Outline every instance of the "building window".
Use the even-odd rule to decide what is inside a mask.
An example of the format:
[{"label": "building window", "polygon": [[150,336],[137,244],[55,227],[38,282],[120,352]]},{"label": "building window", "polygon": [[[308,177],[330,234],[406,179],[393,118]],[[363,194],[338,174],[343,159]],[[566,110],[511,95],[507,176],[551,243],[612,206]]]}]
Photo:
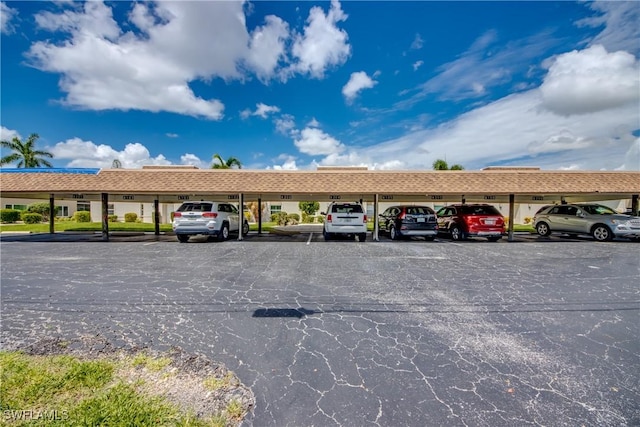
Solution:
[{"label": "building window", "polygon": [[85,211],[90,212],[90,202],[77,202],[77,211]]},{"label": "building window", "polygon": [[141,203],[140,206],[140,218],[143,219],[144,217],[144,204]]},{"label": "building window", "polygon": [[276,213],[278,213],[282,211],[282,206],[280,205],[270,205],[270,211],[272,215]]},{"label": "building window", "polygon": [[64,217],[68,217],[69,215],[69,207],[67,206],[56,206],[56,214],[59,216]]},{"label": "building window", "polygon": [[107,206],[108,215],[114,215],[115,210],[114,208],[114,204],[109,203]]},{"label": "building window", "polygon": [[5,207],[7,209],[11,209],[23,211],[27,209],[27,205],[11,204],[6,204]]}]

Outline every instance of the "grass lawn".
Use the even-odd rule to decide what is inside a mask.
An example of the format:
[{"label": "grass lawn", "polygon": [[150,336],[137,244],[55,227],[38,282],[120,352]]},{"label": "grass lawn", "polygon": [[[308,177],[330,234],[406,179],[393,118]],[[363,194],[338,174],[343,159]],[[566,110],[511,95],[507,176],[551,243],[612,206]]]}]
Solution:
[{"label": "grass lawn", "polygon": [[[169,357],[152,357],[145,354],[115,356],[110,358],[83,359],[70,355],[30,355],[15,351],[8,352],[2,351],[0,355],[0,407],[2,418],[0,424],[21,426],[38,425],[75,426],[79,425],[142,426],[237,426],[248,412],[239,400],[221,400],[221,411],[201,417],[154,391],[172,381],[178,385],[186,380],[176,372]],[[229,371],[225,376],[197,378],[194,387],[202,388],[202,394],[222,393],[235,387],[237,378]]]}]

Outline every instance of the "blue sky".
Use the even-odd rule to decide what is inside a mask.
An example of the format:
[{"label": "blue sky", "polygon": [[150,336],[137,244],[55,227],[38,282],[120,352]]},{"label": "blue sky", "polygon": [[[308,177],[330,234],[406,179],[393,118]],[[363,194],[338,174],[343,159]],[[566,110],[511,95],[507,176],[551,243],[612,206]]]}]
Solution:
[{"label": "blue sky", "polygon": [[474,170],[489,166],[539,166],[545,169],[614,170],[640,170],[640,2],[594,2],[441,2],[429,1],[235,2],[193,1],[171,2],[1,2],[1,139],[39,134],[38,148],[54,153],[54,167],[110,167],[116,158],[128,169],[148,164],[192,164],[208,169],[213,154],[238,157],[247,169],[314,169],[318,166],[367,166],[371,169],[430,169],[434,160],[442,158]]}]

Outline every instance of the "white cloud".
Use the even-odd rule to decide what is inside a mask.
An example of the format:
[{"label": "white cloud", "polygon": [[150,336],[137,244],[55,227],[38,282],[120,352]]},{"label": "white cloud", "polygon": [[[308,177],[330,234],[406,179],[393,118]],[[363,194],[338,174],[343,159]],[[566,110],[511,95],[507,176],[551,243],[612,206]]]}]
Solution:
[{"label": "white cloud", "polygon": [[349,80],[342,89],[342,93],[345,97],[348,102],[352,102],[362,90],[366,89],[373,88],[378,82],[370,78],[364,71],[352,73]]},{"label": "white cloud", "polygon": [[145,165],[167,165],[172,164],[162,154],[152,158],[146,147],[139,143],[128,143],[122,151],[117,151],[110,146],[103,144],[97,145],[91,141],[85,141],[79,138],[73,138],[66,141],[58,143],[49,150],[57,160],[71,159],[67,166],[71,167],[110,168],[114,160],[119,160],[122,164],[122,168],[139,168]]},{"label": "white cloud", "polygon": [[621,51],[609,53],[601,45],[596,45],[581,51],[574,51],[558,56],[552,63],[541,87],[544,102],[543,106],[558,114],[566,115],[590,113],[618,107],[630,103],[638,104],[640,100],[640,67],[638,61],[631,54]]},{"label": "white cloud", "polygon": [[22,138],[18,132],[14,130],[9,129],[3,126],[0,126],[0,139],[9,141],[16,137],[20,139],[22,139]]},{"label": "white cloud", "polygon": [[320,124],[316,118],[314,117],[308,122],[307,126],[310,127],[320,127]]},{"label": "white cloud", "polygon": [[640,45],[637,40],[640,40],[640,9],[636,1],[595,1],[583,3],[588,7],[597,12],[601,13],[601,16],[586,18],[575,23],[579,26],[585,26],[597,28],[604,26],[603,30],[595,37],[590,42],[591,45],[603,45],[608,51],[612,52],[620,50],[624,50],[636,55],[640,52]]},{"label": "white cloud", "polygon": [[424,61],[420,60],[418,61],[416,61],[413,65],[413,70],[416,71],[424,64]]},{"label": "white cloud", "polygon": [[296,158],[292,156],[283,154],[278,157],[278,160],[282,162],[283,163],[279,164],[273,165],[273,169],[276,170],[298,170],[298,167],[296,163]]},{"label": "white cloud", "polygon": [[424,41],[419,33],[417,33],[411,45],[411,49],[416,50],[418,50],[422,48],[424,44]]},{"label": "white cloud", "polygon": [[[59,12],[40,12],[34,16],[39,28],[67,38],[52,43],[51,38],[33,43],[27,54],[32,65],[44,71],[60,74],[60,87],[65,94],[62,103],[76,108],[95,110],[141,110],[155,112],[165,111],[214,120],[223,119],[224,104],[218,99],[205,99],[195,94],[189,83],[199,80],[209,82],[218,78],[226,81],[251,79],[251,72],[265,84],[276,76],[284,80],[298,73],[321,79],[329,68],[342,65],[351,53],[347,32],[337,27],[338,23],[347,19],[338,1],[333,0],[327,14],[319,7],[312,7],[302,33],[292,39],[288,23],[273,15],[266,16],[264,24],[249,32],[246,26],[244,3],[239,1],[211,2],[140,2],[131,4],[127,22],[117,23],[111,8],[99,0],[80,4],[62,5]],[[3,29],[7,28],[4,19],[11,16],[3,12]]]},{"label": "white cloud", "polygon": [[209,167],[209,165],[201,160],[199,157],[194,154],[188,153],[186,153],[180,157],[180,163],[183,165],[192,165],[202,169],[205,169]]},{"label": "white cloud", "polygon": [[334,138],[317,128],[307,127],[301,131],[299,138],[295,139],[294,143],[301,153],[312,155],[329,155],[339,153],[344,150],[344,145]]},{"label": "white cloud", "polygon": [[[37,67],[43,70],[63,74],[59,85],[67,94],[63,102],[69,106],[97,110],[117,109],[128,110],[167,111],[215,120],[222,118],[223,105],[219,100],[198,98],[187,84],[194,79],[215,77],[228,78],[240,76],[235,64],[242,53],[248,39],[244,25],[241,4],[232,2],[160,2],[150,6],[137,2],[131,14],[132,21],[146,34],[143,38],[131,32],[123,33],[113,18],[111,9],[101,2],[86,2],[80,10],[68,9],[58,14],[44,12],[36,15],[36,21],[42,29],[70,33],[70,39],[63,43],[37,42],[31,46],[28,56]],[[217,36],[219,31],[225,31],[229,36],[223,41]]]},{"label": "white cloud", "polygon": [[276,131],[284,135],[289,135],[296,133],[295,124],[295,119],[293,115],[288,114],[284,114],[278,118],[274,119],[274,123],[276,128]]},{"label": "white cloud", "polygon": [[5,2],[0,2],[0,32],[3,34],[11,34],[15,31],[13,25],[11,21],[17,16],[17,10],[7,6]]},{"label": "white cloud", "polygon": [[285,43],[290,38],[288,24],[278,17],[270,15],[265,18],[266,23],[264,26],[256,28],[251,34],[251,38],[249,44],[249,51],[247,55],[246,61],[249,67],[254,70],[259,79],[263,81],[267,81],[273,77],[280,62],[286,60]]},{"label": "white cloud", "polygon": [[276,106],[270,106],[262,103],[258,103],[257,105],[256,103],[257,108],[255,112],[253,114],[254,116],[258,116],[264,119],[266,119],[267,118],[269,114],[280,112],[280,108]]},{"label": "white cloud", "polygon": [[166,133],[165,135],[170,138],[178,138],[179,136],[178,134],[174,133]]},{"label": "white cloud", "polygon": [[348,42],[348,34],[343,30],[337,27],[337,23],[346,20],[348,16],[342,11],[339,1],[332,0],[330,10],[326,15],[321,7],[316,6],[311,9],[307,21],[307,25],[304,29],[304,34],[295,34],[292,50],[292,54],[296,61],[292,66],[291,70],[297,72],[310,75],[315,78],[323,78],[326,71],[329,67],[342,65],[351,54],[351,47]]}]

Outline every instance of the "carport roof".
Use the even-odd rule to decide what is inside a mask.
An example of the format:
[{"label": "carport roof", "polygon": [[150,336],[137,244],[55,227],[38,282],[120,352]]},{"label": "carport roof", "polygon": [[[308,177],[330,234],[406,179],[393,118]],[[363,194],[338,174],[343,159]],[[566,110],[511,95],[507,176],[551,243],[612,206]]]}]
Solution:
[{"label": "carport roof", "polygon": [[138,169],[104,169],[94,173],[81,173],[61,170],[55,173],[40,171],[0,170],[0,190],[6,198],[12,194],[39,193],[120,193],[143,194],[225,194],[236,193],[259,194],[394,194],[418,195],[433,194],[585,194],[640,194],[640,172],[604,171],[545,171],[533,169],[493,168],[481,171],[384,171],[340,168],[309,171],[288,171],[233,169],[202,169],[165,167]]}]

